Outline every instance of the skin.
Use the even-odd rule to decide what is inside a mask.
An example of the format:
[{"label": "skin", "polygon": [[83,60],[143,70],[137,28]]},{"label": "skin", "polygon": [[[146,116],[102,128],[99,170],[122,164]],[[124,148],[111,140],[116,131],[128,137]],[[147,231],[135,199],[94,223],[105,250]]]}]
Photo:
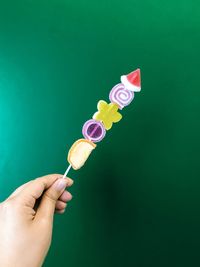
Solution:
[{"label": "skin", "polygon": [[23,185],[14,191],[5,201],[0,204],[0,260],[1,266],[8,267],[37,267],[42,266],[43,262],[51,244],[53,223],[54,214],[57,213],[61,214],[64,213],[68,201],[72,200],[72,196],[68,191],[64,191],[74,183],[70,178],[62,179],[60,174],[52,174],[35,179]]}]

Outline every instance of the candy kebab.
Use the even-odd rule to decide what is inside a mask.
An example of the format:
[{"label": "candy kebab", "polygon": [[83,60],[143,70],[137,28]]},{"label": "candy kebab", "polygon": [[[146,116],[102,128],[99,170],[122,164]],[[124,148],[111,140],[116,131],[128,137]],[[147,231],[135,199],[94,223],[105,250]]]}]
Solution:
[{"label": "candy kebab", "polygon": [[100,100],[97,105],[97,112],[93,116],[93,118],[85,122],[82,129],[82,133],[85,139],[80,139],[75,142],[70,149],[68,154],[68,158],[69,166],[66,171],[63,177],[67,177],[66,176],[71,167],[76,170],[82,167],[89,156],[96,146],[95,143],[99,142],[104,138],[106,134],[106,130],[111,129],[113,123],[119,122],[122,118],[122,115],[118,112],[119,108],[121,111],[123,108],[131,103],[134,97],[134,92],[141,92],[140,68],[126,75],[121,76],[121,82],[113,87],[109,94],[110,104],[103,100]]}]

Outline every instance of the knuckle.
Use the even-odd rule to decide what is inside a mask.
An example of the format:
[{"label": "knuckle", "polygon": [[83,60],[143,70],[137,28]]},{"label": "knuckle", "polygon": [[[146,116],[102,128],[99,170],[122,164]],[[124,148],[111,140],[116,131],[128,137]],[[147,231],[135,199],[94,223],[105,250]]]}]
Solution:
[{"label": "knuckle", "polygon": [[62,177],[62,175],[57,173],[55,173],[50,175],[54,178],[58,178]]}]

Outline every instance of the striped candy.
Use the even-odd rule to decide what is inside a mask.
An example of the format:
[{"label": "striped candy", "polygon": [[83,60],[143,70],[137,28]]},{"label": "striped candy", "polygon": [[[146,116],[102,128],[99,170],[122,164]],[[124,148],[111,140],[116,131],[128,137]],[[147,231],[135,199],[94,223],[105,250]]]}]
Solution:
[{"label": "striped candy", "polygon": [[124,85],[122,83],[118,83],[120,84],[115,85],[110,92],[109,97],[110,101],[117,104],[121,110],[124,106],[125,106],[129,105],[133,99],[134,97],[134,92],[131,91],[126,89]]},{"label": "striped candy", "polygon": [[106,131],[103,125],[100,121],[97,121],[93,119],[86,121],[82,129],[82,133],[85,138],[85,139],[89,140],[93,142],[98,142],[102,140],[105,137]]}]

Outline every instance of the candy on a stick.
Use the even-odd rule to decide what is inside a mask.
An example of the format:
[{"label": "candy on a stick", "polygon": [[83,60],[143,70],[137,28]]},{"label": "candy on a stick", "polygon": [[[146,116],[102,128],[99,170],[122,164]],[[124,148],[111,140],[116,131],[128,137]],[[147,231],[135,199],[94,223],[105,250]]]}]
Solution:
[{"label": "candy on a stick", "polygon": [[107,103],[106,101],[102,100],[99,101],[97,107],[98,111],[93,115],[93,119],[88,120],[83,126],[82,133],[85,139],[80,139],[75,142],[70,149],[68,155],[68,161],[70,164],[64,174],[63,179],[67,175],[71,167],[76,170],[82,167],[89,156],[96,146],[95,142],[100,142],[105,136],[107,130],[111,129],[112,125],[122,119],[122,115],[118,111],[131,103],[134,98],[134,92],[141,92],[140,68],[128,74],[121,76],[121,83],[114,86],[110,92],[109,97],[111,103]]}]

